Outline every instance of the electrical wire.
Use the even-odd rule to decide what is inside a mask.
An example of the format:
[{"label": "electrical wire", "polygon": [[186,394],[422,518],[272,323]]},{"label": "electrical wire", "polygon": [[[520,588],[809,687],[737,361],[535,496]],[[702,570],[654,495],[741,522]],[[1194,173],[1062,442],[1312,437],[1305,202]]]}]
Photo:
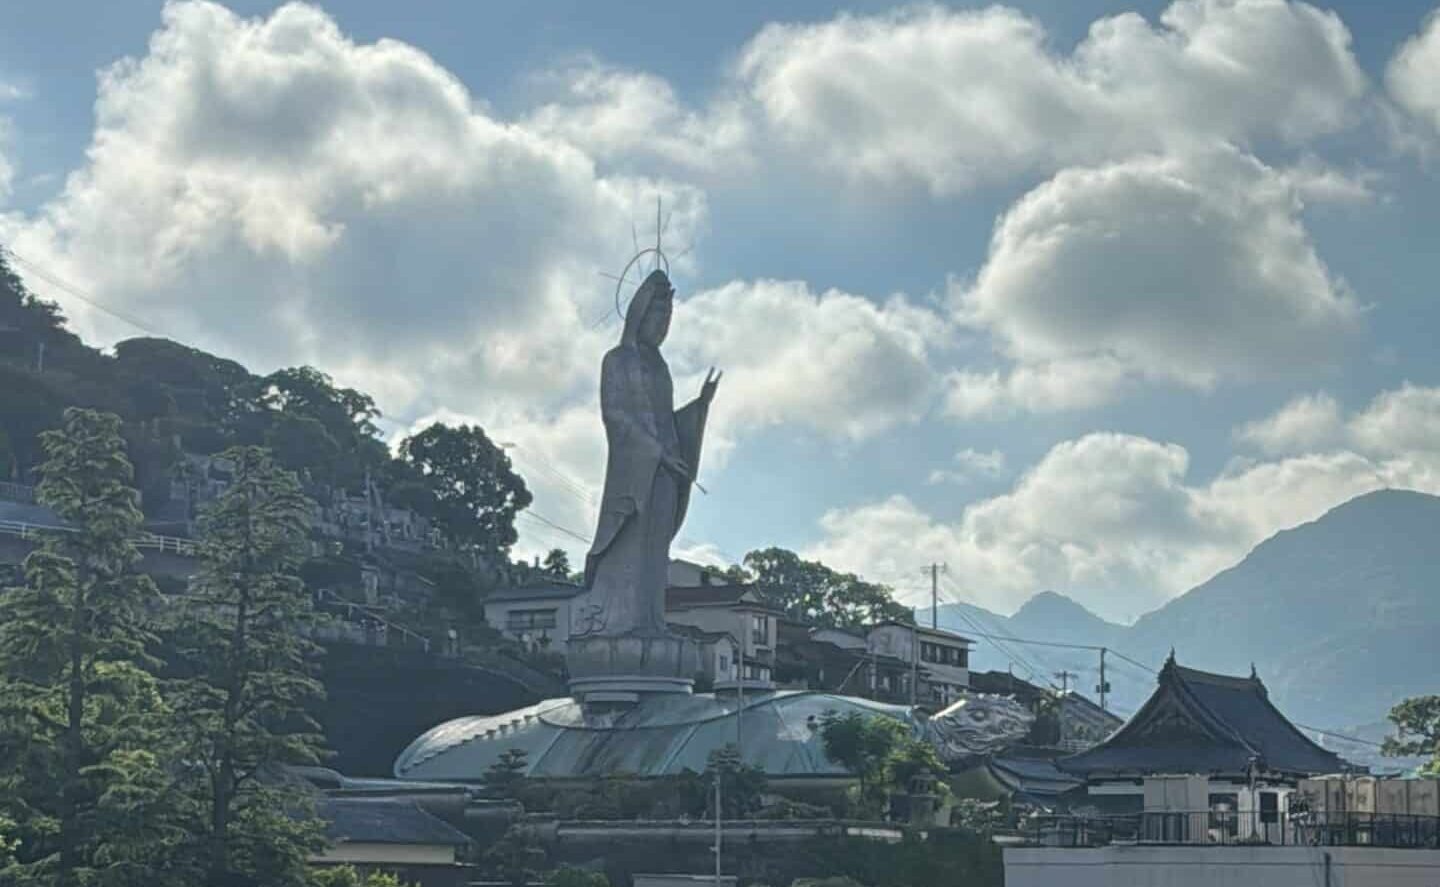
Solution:
[{"label": "electrical wire", "polygon": [[3,252],[17,265],[28,270],[31,274],[67,294],[143,332],[162,338],[173,338],[136,318],[112,308],[32,260],[17,253],[10,247],[0,247]]}]

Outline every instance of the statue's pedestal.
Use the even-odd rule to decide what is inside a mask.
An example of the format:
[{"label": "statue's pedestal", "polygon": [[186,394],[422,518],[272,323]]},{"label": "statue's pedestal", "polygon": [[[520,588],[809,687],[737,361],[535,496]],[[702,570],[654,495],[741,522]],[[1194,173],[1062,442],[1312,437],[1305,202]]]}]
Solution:
[{"label": "statue's pedestal", "polygon": [[666,635],[662,636],[590,636],[570,639],[567,644],[566,662],[570,676],[569,687],[574,698],[586,705],[627,705],[639,702],[643,696],[657,694],[691,694],[694,676],[702,670],[699,644],[688,638]]}]

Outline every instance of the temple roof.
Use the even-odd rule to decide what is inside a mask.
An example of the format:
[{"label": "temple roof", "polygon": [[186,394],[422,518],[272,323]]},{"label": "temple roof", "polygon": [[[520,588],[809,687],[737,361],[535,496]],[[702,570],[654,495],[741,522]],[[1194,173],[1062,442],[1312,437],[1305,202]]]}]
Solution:
[{"label": "temple roof", "polygon": [[437,845],[460,846],[470,843],[468,836],[420,808],[416,802],[401,798],[327,798],[316,801],[316,815],[324,822],[327,839],[334,843],[350,842],[413,845]]},{"label": "temple roof", "polygon": [[[703,694],[650,697],[634,708],[612,716],[590,717],[570,698],[554,699],[504,715],[466,717],[443,723],[416,739],[397,759],[393,770],[398,779],[478,782],[489,765],[508,749],[521,749],[527,753],[525,776],[543,778],[590,778],[618,773],[647,777],[678,775],[685,770],[704,771],[710,752],[736,741],[736,696]],[[742,715],[744,760],[763,769],[771,777],[847,777],[847,770],[826,757],[817,724],[827,711],[888,715],[919,729],[910,709],[837,694],[807,691],[772,691],[745,695]]]},{"label": "temple roof", "polygon": [[1179,666],[1171,655],[1160,672],[1157,689],[1139,711],[1106,741],[1089,750],[1059,760],[1060,768],[1087,777],[1165,773],[1205,773],[1246,774],[1253,760],[1258,772],[1303,775],[1343,771],[1347,766],[1341,758],[1313,742],[1285,718],[1270,701],[1265,686],[1254,672],[1249,678],[1220,675]]}]

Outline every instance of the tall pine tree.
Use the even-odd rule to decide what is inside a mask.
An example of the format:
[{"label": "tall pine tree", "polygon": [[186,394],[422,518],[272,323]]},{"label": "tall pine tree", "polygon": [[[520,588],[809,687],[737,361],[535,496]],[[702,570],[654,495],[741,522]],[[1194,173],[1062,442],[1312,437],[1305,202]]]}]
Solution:
[{"label": "tall pine tree", "polygon": [[117,416],[73,408],[65,411],[62,427],[41,437],[45,456],[37,499],[68,525],[68,531],[50,531],[24,564],[25,583],[0,595],[0,751],[0,811],[14,820],[18,845],[4,873],[10,883],[55,885],[164,883],[151,873],[165,870],[165,859],[179,836],[166,828],[171,776],[163,767],[163,711],[146,648],[152,639],[145,629],[145,607],[158,597],[153,581],[133,570],[140,557],[133,541],[143,522]]},{"label": "tall pine tree", "polygon": [[306,710],[318,702],[323,689],[309,671],[315,649],[303,632],[313,620],[312,602],[298,574],[307,546],[309,504],[293,475],[279,467],[265,449],[240,446],[221,454],[233,464],[231,484],[201,519],[201,570],[193,583],[177,636],[182,677],[174,687],[174,704],[188,740],[185,756],[201,765],[205,776],[192,795],[198,800],[195,825],[197,861],[211,887],[271,886],[303,883],[305,857],[320,846],[317,823],[303,815],[303,799],[264,777],[283,764],[315,764],[322,746],[319,729]]}]

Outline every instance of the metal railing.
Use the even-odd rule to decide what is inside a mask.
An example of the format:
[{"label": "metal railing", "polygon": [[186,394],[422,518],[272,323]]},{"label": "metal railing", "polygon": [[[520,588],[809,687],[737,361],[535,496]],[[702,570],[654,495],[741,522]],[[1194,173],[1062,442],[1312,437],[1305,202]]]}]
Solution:
[{"label": "metal railing", "polygon": [[[144,533],[135,537],[133,541],[138,549],[173,553],[189,557],[195,556],[198,552],[198,546],[195,541],[179,537],[161,535],[150,533]],[[0,520],[0,534],[15,536],[25,540],[37,540],[50,533],[72,533],[77,531],[73,527],[33,524],[21,521]]]},{"label": "metal railing", "polygon": [[1380,813],[1280,812],[1208,810],[1151,812],[1099,816],[1055,815],[1037,816],[1021,824],[1020,832],[1026,843],[1036,846],[1076,848],[1124,844],[1233,846],[1238,845],[1311,846],[1366,846],[1400,848],[1440,848],[1440,816]]},{"label": "metal railing", "polygon": [[9,482],[0,482],[0,499],[25,504],[36,504],[36,490],[34,486]]},{"label": "metal railing", "polygon": [[318,631],[318,636],[371,646],[399,646],[430,652],[431,640],[424,635],[388,619],[379,608],[348,600],[329,589],[319,589],[315,592],[317,608],[339,618],[339,622]]}]

